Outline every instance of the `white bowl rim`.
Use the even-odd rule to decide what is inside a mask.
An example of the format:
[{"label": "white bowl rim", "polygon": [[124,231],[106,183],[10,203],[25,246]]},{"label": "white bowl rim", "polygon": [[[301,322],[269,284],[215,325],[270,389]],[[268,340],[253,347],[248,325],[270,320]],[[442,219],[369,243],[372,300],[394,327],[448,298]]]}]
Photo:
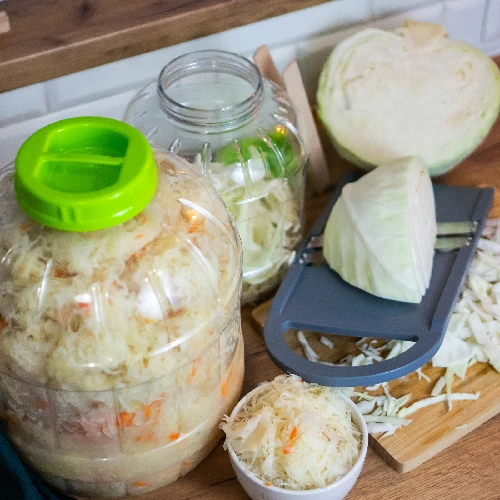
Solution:
[{"label": "white bowl rim", "polygon": [[[360,429],[362,436],[361,449],[358,457],[349,471],[340,478],[327,486],[305,490],[298,490],[282,488],[272,485],[266,486],[265,482],[259,478],[239,459],[227,438],[224,440],[228,451],[233,461],[244,474],[256,483],[264,487],[270,491],[284,492],[292,496],[322,493],[339,486],[341,484],[348,481],[357,472],[354,472],[359,463],[363,463],[366,457],[368,445],[368,432],[365,420],[357,407],[348,396],[339,389],[340,393],[356,417],[359,423],[356,423]],[[245,395],[237,404],[229,416],[228,423],[232,422],[245,402],[256,393],[264,389],[270,382],[260,385]]]}]

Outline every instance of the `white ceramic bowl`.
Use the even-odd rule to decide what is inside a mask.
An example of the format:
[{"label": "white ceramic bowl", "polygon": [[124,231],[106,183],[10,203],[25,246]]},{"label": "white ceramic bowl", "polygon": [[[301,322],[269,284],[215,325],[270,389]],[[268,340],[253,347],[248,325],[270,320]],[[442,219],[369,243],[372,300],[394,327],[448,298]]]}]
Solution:
[{"label": "white ceramic bowl", "polygon": [[[353,487],[362,469],[366,456],[368,444],[368,433],[365,421],[354,403],[347,397],[343,396],[352,412],[353,420],[362,432],[362,441],[360,454],[356,462],[347,474],[328,486],[307,490],[293,490],[270,486],[266,486],[264,481],[258,478],[237,456],[230,443],[226,440],[232,466],[238,480],[243,488],[252,500],[342,500]],[[230,416],[228,424],[231,424],[245,402],[257,392],[264,388],[265,384],[250,392],[239,401]]]}]

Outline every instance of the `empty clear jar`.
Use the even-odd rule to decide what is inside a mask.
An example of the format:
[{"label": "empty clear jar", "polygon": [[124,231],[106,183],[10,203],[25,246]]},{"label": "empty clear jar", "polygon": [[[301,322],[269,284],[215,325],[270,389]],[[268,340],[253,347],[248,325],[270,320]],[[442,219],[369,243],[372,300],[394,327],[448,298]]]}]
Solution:
[{"label": "empty clear jar", "polygon": [[142,89],[130,104],[126,112],[125,120],[143,133],[153,146],[168,149],[193,163],[215,186],[232,214],[241,238],[243,254],[243,280],[242,303],[250,303],[261,299],[278,285],[295,254],[294,250],[301,238],[305,175],[306,149],[298,131],[298,115],[283,89],[262,77],[257,67],[244,57],[224,51],[200,51],[186,54],[174,60],[164,67],[157,82],[153,82]]}]

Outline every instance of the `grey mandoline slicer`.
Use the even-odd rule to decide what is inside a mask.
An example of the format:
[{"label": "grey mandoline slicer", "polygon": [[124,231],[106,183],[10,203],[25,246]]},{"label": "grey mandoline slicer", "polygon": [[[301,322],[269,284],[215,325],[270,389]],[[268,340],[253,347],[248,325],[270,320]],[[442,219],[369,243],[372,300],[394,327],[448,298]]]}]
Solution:
[{"label": "grey mandoline slicer", "polygon": [[[460,292],[493,201],[493,188],[484,189],[433,184],[438,225],[445,234],[451,234],[446,245],[439,237],[436,249],[443,248],[449,251],[436,251],[430,285],[420,304],[413,304],[384,299],[369,294],[345,282],[324,262],[321,250],[322,235],[331,210],[345,184],[359,178],[359,174],[348,174],[342,181],[301,246],[274,299],[264,329],[264,337],[270,357],[284,371],[296,374],[305,380],[327,386],[367,386],[394,379],[409,373],[424,365],[438,350],[443,340],[450,314]],[[391,359],[365,366],[332,366],[314,362],[300,356],[288,347],[284,334],[291,329],[311,331],[337,335],[415,341],[414,345],[407,351]],[[468,231],[456,231],[464,234],[453,236],[454,228],[468,227]]]}]

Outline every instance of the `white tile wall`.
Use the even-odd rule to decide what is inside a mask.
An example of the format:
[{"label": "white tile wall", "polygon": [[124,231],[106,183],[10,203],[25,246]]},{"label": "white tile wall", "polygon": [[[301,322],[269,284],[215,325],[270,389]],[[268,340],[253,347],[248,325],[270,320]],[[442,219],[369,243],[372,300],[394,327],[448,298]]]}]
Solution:
[{"label": "white tile wall", "polygon": [[382,17],[398,13],[402,11],[406,11],[428,5],[436,2],[433,0],[372,0],[372,16],[375,18]]},{"label": "white tile wall", "polygon": [[48,111],[46,99],[46,88],[44,84],[40,83],[12,91],[13,92],[0,93],[0,127],[3,127],[11,123],[46,114]]},{"label": "white tile wall", "polygon": [[103,99],[99,99],[60,111],[56,113],[45,115],[32,119],[18,122],[6,127],[0,128],[0,168],[12,162],[18,150],[26,138],[47,124],[63,119],[71,117],[84,116],[100,116],[118,119],[122,119],[124,110],[127,104],[137,92],[133,90],[127,92],[114,95]]},{"label": "white tile wall", "polygon": [[457,38],[469,43],[480,48],[481,46],[481,37],[483,29],[483,23],[485,11],[486,0],[450,0],[445,3],[445,14],[446,26],[450,38]]},{"label": "white tile wall", "polygon": [[[313,98],[319,70],[334,44],[351,33],[350,26],[355,30],[367,24],[390,30],[409,17],[444,24],[452,37],[470,42],[491,54],[500,54],[500,0],[337,0],[311,8],[159,50],[20,89],[0,94],[0,166],[12,162],[20,145],[31,133],[47,124],[69,116],[97,115],[121,118],[129,99],[143,84],[156,78],[163,65],[175,57],[189,51],[209,48],[230,50],[250,57],[254,50],[263,43],[268,44],[280,70],[294,57],[298,59],[310,97]],[[416,10],[408,10],[424,6]]]},{"label": "white tile wall", "polygon": [[483,31],[482,36],[482,42],[490,42],[496,40],[500,38],[500,0],[487,0],[486,12],[485,14]]}]

